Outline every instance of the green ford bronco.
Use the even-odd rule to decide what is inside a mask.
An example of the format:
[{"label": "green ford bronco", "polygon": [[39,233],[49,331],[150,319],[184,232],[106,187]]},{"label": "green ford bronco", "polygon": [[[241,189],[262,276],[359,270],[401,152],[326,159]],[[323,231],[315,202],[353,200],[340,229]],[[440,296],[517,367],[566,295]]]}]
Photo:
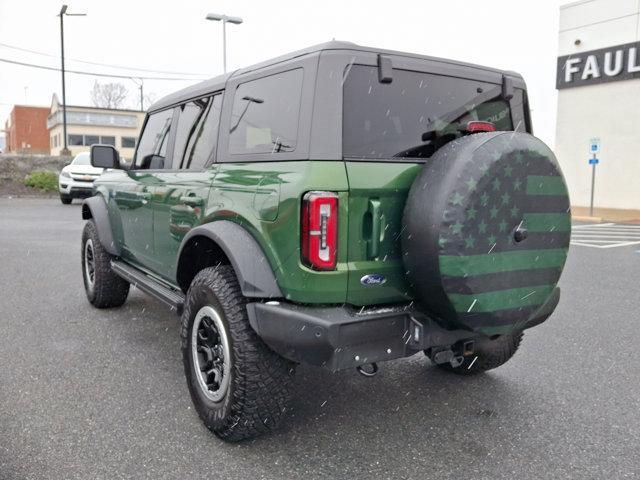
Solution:
[{"label": "green ford bronco", "polygon": [[181,316],[182,352],[187,383],[195,408],[207,427],[224,440],[237,441],[269,431],[286,415],[296,365],[303,362],[336,371],[355,367],[365,376],[376,374],[378,362],[424,353],[436,366],[464,376],[495,368],[512,358],[525,330],[548,319],[559,301],[558,283],[566,258],[570,237],[570,209],[566,186],[553,152],[532,134],[525,82],[518,74],[443,59],[362,47],[346,42],[330,42],[212,79],[165,97],[149,109],[131,166],[120,166],[118,153],[111,145],[92,146],[92,165],[109,169],[94,184],[94,195],[83,203],[82,269],[88,300],[98,309],[124,304],[131,284],[162,301]]}]

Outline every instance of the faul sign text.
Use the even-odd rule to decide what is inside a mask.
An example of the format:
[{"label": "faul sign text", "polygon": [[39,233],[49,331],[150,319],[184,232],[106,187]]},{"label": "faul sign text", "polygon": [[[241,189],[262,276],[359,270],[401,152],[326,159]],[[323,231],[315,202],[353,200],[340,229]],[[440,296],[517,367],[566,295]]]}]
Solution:
[{"label": "faul sign text", "polygon": [[640,42],[628,44],[564,56],[558,58],[556,87],[560,89],[616,81],[640,78]]}]

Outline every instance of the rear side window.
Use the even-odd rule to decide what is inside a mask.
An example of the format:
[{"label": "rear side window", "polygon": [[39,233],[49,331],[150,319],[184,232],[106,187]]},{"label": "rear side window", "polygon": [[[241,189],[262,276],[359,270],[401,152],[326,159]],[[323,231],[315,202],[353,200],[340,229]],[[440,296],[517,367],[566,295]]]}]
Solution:
[{"label": "rear side window", "polygon": [[180,113],[176,133],[173,164],[174,168],[197,169],[204,167],[214,150],[217,141],[222,95],[218,94],[212,97],[207,97],[188,102],[180,107]]},{"label": "rear side window", "polygon": [[170,168],[170,165],[165,165],[167,147],[172,120],[173,109],[166,110],[151,114],[148,118],[140,138],[139,143],[134,162],[137,169],[157,169]]},{"label": "rear side window", "polygon": [[502,89],[500,85],[465,79],[405,70],[394,69],[392,83],[379,83],[377,67],[354,65],[351,69],[344,85],[343,116],[343,157],[348,158],[428,158],[439,148],[461,134],[459,128],[472,120],[492,121],[498,130],[514,130],[509,103],[502,98]]},{"label": "rear side window", "polygon": [[303,71],[301,68],[276,74],[239,85],[235,94],[229,134],[229,153],[234,154],[247,154],[289,152],[294,151],[296,147],[301,96],[303,80]]}]

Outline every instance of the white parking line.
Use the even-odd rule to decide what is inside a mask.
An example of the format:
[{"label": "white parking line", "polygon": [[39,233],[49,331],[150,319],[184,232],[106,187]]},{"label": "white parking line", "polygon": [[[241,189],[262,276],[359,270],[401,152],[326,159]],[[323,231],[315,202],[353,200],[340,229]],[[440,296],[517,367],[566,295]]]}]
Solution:
[{"label": "white parking line", "polygon": [[610,223],[603,224],[578,225],[573,226],[574,231],[575,230],[593,229],[602,230],[636,230],[636,231],[640,230],[640,225],[621,225]]},{"label": "white parking line", "polygon": [[573,245],[605,249],[635,245],[640,244],[640,225],[620,225],[613,223],[604,223],[600,224],[576,225],[572,227],[571,244]]}]

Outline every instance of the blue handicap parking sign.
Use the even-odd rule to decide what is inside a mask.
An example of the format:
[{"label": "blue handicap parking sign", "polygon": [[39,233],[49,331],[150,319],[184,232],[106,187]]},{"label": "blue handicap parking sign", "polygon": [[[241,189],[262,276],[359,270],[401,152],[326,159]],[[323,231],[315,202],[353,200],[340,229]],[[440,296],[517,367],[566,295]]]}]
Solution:
[{"label": "blue handicap parking sign", "polygon": [[599,164],[599,159],[595,158],[591,158],[590,160],[589,158],[589,164],[591,165],[595,165]]}]

